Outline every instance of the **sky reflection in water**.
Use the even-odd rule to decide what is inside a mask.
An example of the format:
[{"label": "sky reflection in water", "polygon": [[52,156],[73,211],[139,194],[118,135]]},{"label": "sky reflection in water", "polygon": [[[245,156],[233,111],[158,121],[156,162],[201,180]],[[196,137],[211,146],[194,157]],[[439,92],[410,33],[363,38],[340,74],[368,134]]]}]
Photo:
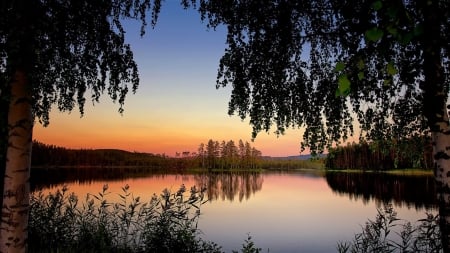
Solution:
[{"label": "sky reflection in water", "polygon": [[[189,188],[194,185],[201,186],[209,186],[207,191],[210,201],[203,205],[199,225],[205,239],[213,241],[222,246],[224,251],[238,250],[249,233],[258,247],[262,248],[265,253],[268,249],[272,252],[336,252],[337,242],[351,240],[354,234],[361,231],[361,227],[368,218],[375,219],[376,209],[382,204],[377,193],[350,193],[351,189],[362,190],[352,181],[361,182],[360,178],[345,178],[344,184],[341,177],[325,178],[321,176],[302,173],[250,173],[230,174],[217,173],[215,174],[179,175],[152,175],[148,177],[108,181],[98,181],[87,183],[67,183],[70,192],[74,192],[79,196],[101,191],[104,184],[108,184],[111,192],[108,199],[114,201],[123,186],[128,184],[133,195],[148,200],[154,193],[159,194],[166,188],[176,191],[182,183]],[[396,199],[394,205],[399,217],[413,222],[424,217],[426,211],[436,213],[437,209],[431,204],[424,205],[419,199],[416,204],[406,197],[408,203],[400,201],[403,187],[408,190],[408,186],[399,185],[398,179],[397,182],[392,183],[394,190],[385,187],[390,187],[390,183],[385,184],[383,194],[395,192],[396,196],[388,197],[384,195],[383,199]],[[365,187],[375,192],[380,190]],[[333,191],[330,187],[329,183],[333,184]]]}]

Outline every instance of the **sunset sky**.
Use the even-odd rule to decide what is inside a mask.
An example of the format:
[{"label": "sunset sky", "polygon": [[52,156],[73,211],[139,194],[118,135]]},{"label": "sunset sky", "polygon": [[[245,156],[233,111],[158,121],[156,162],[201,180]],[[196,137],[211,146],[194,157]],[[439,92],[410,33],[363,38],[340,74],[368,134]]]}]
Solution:
[{"label": "sunset sky", "polygon": [[[37,122],[35,126],[33,138],[44,143],[73,148],[115,148],[133,151],[156,153],[174,156],[176,152],[188,151],[195,152],[201,142],[205,143],[210,139],[219,140],[251,141],[251,127],[247,120],[241,121],[238,116],[228,116],[227,111],[231,87],[216,90],[215,85],[218,64],[225,48],[225,29],[208,30],[205,23],[202,23],[198,13],[192,10],[183,10],[178,1],[166,1],[163,5],[157,25],[153,31],[149,26],[146,34],[142,39],[139,35],[140,23],[126,23],[127,31],[126,39],[131,44],[140,73],[140,85],[136,94],[129,93],[125,102],[125,111],[122,116],[118,112],[119,105],[112,103],[106,93],[99,104],[86,103],[85,114],[82,118],[77,110],[67,113],[61,113],[55,107],[52,111],[49,126],[45,128]],[[298,155],[300,151],[301,129],[289,129],[284,136],[277,137],[274,133],[260,133],[252,145],[262,151],[263,155],[277,156]],[[88,90],[86,97],[91,95]]]}]

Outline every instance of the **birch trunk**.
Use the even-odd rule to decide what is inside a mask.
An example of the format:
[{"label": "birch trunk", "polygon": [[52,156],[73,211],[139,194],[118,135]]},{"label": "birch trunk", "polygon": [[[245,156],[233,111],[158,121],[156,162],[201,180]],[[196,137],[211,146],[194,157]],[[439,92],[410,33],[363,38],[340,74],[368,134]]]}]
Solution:
[{"label": "birch trunk", "polygon": [[33,120],[31,106],[31,101],[30,90],[26,76],[23,71],[16,71],[14,78],[11,83],[11,97],[8,116],[8,124],[9,128],[8,143],[4,181],[2,216],[0,227],[0,252],[4,253],[8,252],[26,252],[27,247],[29,201],[29,194],[30,188],[29,184],[30,174]]},{"label": "birch trunk", "polygon": [[439,123],[438,122],[440,131],[432,133],[433,147],[433,153],[435,161],[435,176],[437,187],[440,221],[440,227],[442,238],[442,244],[445,252],[450,252],[450,130],[448,113],[444,113],[443,121]]}]

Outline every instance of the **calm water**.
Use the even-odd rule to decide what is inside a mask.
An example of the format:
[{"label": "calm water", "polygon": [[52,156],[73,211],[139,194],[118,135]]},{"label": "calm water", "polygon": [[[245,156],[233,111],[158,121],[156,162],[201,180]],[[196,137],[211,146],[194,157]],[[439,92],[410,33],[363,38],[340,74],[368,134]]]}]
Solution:
[{"label": "calm water", "polygon": [[199,225],[203,238],[217,243],[222,246],[224,251],[238,250],[249,233],[258,247],[271,252],[336,252],[337,242],[351,240],[354,234],[361,231],[361,227],[368,218],[373,219],[383,201],[393,203],[399,217],[413,222],[425,217],[425,212],[437,213],[436,204],[434,200],[434,185],[432,177],[407,177],[387,175],[351,173],[332,173],[321,175],[305,172],[248,173],[180,174],[156,174],[131,178],[91,179],[33,183],[33,188],[47,191],[67,185],[70,191],[80,196],[101,191],[104,184],[108,184],[113,195],[120,193],[122,187],[127,184],[134,195],[148,200],[154,193],[159,194],[165,187],[176,191],[182,183],[188,187],[195,185],[205,187],[210,201],[203,205]]}]

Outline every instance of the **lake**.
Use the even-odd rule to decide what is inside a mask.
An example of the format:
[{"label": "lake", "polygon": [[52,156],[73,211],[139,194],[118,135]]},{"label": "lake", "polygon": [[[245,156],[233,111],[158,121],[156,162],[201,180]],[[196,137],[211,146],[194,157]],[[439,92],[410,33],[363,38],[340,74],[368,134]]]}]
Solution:
[{"label": "lake", "polygon": [[102,190],[104,184],[108,184],[112,198],[120,193],[122,187],[128,184],[133,195],[148,201],[155,192],[158,196],[165,188],[175,191],[183,184],[188,188],[194,185],[206,188],[209,201],[201,207],[201,215],[198,225],[204,239],[213,241],[222,246],[225,252],[238,251],[249,233],[258,248],[262,248],[264,252],[337,252],[337,242],[351,240],[355,233],[361,232],[361,228],[368,219],[374,219],[377,213],[377,207],[381,207],[384,201],[392,203],[400,218],[413,222],[426,217],[425,212],[437,214],[437,205],[435,199],[434,179],[430,176],[403,176],[386,174],[360,173],[329,173],[309,171],[299,171],[297,172],[278,172],[200,173],[194,174],[174,173],[170,174],[158,173],[129,177],[114,177],[107,179],[103,177],[79,177],[75,179],[66,178],[50,182],[49,177],[41,174],[32,184],[32,189],[48,192],[67,184],[69,191],[83,197],[90,193],[96,193]]}]

